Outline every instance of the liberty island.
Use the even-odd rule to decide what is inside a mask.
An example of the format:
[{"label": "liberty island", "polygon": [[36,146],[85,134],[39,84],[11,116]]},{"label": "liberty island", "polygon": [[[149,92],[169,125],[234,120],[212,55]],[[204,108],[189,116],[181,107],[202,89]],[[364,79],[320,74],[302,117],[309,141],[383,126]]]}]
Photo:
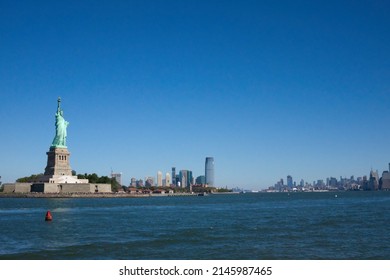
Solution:
[{"label": "liberty island", "polygon": [[88,179],[80,179],[72,174],[72,170],[70,166],[70,153],[67,147],[67,128],[69,124],[64,117],[64,113],[61,107],[61,98],[58,98],[57,103],[57,110],[55,116],[55,135],[49,150],[47,153],[47,163],[44,174],[38,178],[35,182],[29,183],[18,183],[4,184],[3,192],[4,194],[15,193],[35,193],[50,194],[81,193],[111,193],[111,184],[93,184],[89,183]]}]

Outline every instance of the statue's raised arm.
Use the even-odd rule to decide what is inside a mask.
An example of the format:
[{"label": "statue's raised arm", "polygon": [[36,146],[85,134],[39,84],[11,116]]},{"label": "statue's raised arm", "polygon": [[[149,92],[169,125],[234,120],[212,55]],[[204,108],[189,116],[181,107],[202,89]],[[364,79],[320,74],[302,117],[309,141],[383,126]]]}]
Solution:
[{"label": "statue's raised arm", "polygon": [[63,111],[62,111],[60,106],[61,100],[60,96],[58,99],[58,103],[56,115],[55,114],[56,119],[55,124],[56,130],[56,134],[53,140],[51,147],[66,147],[67,127],[70,124],[64,119],[63,115]]}]

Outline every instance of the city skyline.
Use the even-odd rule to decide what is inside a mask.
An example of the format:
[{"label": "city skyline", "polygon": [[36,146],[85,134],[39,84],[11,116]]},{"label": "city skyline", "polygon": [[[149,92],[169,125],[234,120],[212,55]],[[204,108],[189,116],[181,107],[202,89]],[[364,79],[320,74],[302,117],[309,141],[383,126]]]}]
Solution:
[{"label": "city skyline", "polygon": [[304,179],[294,180],[291,175],[287,175],[287,184],[284,184],[284,179],[282,178],[273,185],[263,190],[272,191],[297,191],[320,190],[363,190],[367,191],[380,190],[390,190],[390,162],[387,169],[382,170],[382,173],[378,170],[374,171],[373,169],[369,172],[369,176],[361,174],[357,176],[353,175],[346,177],[340,176],[338,180],[336,177],[330,176],[326,177],[326,181],[324,178],[319,178],[311,182],[305,181]]},{"label": "city skyline", "polygon": [[111,170],[123,172],[122,182],[127,185],[132,177],[143,178],[159,171],[168,172],[172,166],[191,171],[197,176],[204,175],[204,159],[210,155],[217,160],[217,186],[225,187],[266,188],[288,175],[311,182],[329,177],[368,176],[370,168],[386,171],[389,160],[388,147],[390,113],[390,39],[387,35],[390,30],[390,4],[386,2],[310,1],[224,1],[223,5],[218,1],[119,1],[114,4],[107,0],[92,4],[87,1],[70,1],[66,6],[51,1],[38,5],[25,1],[3,1],[0,5],[0,34],[2,41],[0,48],[0,174],[2,182],[12,182],[21,177],[44,172],[45,154],[54,136],[53,102],[61,95],[65,118],[69,121],[67,145],[71,154],[73,169],[82,174],[93,173],[109,175]]},{"label": "city skyline", "polygon": [[[155,186],[160,187],[162,186],[167,187],[173,186],[182,188],[189,187],[196,184],[205,185],[209,187],[215,187],[214,182],[214,157],[206,157],[205,164],[205,170],[204,174],[198,174],[194,175],[192,170],[184,169],[180,169],[180,173],[176,174],[176,167],[171,167],[171,173],[167,172],[165,174],[165,180],[163,177],[163,172],[159,170],[156,177],[152,176],[144,176],[146,182],[151,177]],[[129,185],[134,185],[138,181],[143,180],[141,176],[137,178],[132,176]],[[198,179],[202,181],[202,179],[197,177],[204,177],[204,182],[197,183],[196,180]],[[185,182],[184,186],[182,181],[183,177],[186,183]],[[124,186],[128,186],[125,183]],[[188,175],[190,176],[188,179]]]},{"label": "city skyline", "polygon": [[[318,178],[312,181],[305,180],[304,178],[299,178],[294,179],[292,175],[286,175],[286,184],[284,184],[284,178],[282,178],[273,185],[267,187],[263,186],[251,189],[256,190],[265,190],[273,187],[279,184],[282,186],[289,188],[296,187],[303,187],[308,185],[312,186],[319,185],[329,186],[333,185],[331,180],[338,180],[335,176],[329,175],[324,177]],[[341,176],[337,177],[341,180],[346,180],[361,181],[365,177],[369,177],[372,172],[376,173],[376,176],[378,176],[378,181],[384,173],[390,172],[390,162],[388,165],[388,169],[378,170],[377,168],[374,172],[373,168],[372,170],[364,174],[358,174],[357,176],[353,174],[348,176]],[[206,178],[204,174],[193,174],[194,184],[207,184]],[[234,189],[238,188],[245,189],[246,185],[239,184],[235,186],[230,187]],[[132,177],[128,184],[124,184],[124,186],[131,185],[132,179],[138,179],[142,180],[142,176],[138,178]],[[171,180],[172,173],[166,172],[165,177]],[[144,176],[145,181],[149,178],[156,178],[151,176]],[[204,182],[197,183],[195,179],[204,180]],[[217,185],[214,187],[223,188],[227,186]],[[167,186],[164,184],[158,185],[158,183],[154,186]],[[174,181],[169,181],[175,185]],[[176,167],[172,167],[172,169],[176,169]],[[156,177],[158,177],[158,172]],[[159,180],[155,181],[152,182],[156,182]]]}]

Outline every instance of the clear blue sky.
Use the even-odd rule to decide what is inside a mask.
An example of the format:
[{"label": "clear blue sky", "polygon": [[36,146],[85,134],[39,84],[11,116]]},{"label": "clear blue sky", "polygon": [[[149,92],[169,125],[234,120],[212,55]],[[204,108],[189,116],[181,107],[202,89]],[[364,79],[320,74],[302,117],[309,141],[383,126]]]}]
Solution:
[{"label": "clear blue sky", "polygon": [[173,167],[192,170],[195,176],[203,175],[205,156],[215,157],[215,180],[217,185],[258,189],[267,187],[290,174],[298,183],[301,178],[308,181],[330,177],[367,175],[372,167],[382,173],[390,161],[389,145],[390,133],[390,3],[386,1],[200,1],[146,1],[2,1],[0,5],[0,173],[3,182],[11,182],[19,177],[43,172],[46,165],[46,155],[55,133],[54,118],[57,97],[61,96],[65,119],[71,123],[68,129],[68,147],[71,153],[71,167],[79,173],[109,174],[111,170],[123,173],[123,180],[126,185],[132,177],[156,176],[157,171],[167,172]]}]

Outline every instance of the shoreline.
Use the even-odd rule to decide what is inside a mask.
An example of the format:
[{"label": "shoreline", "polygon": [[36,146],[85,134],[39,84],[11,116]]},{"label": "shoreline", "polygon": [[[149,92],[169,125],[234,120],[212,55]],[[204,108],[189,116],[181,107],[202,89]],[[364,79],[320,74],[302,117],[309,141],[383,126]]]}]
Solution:
[{"label": "shoreline", "polygon": [[143,198],[147,197],[172,196],[192,196],[197,194],[140,194],[118,193],[97,193],[99,194],[91,193],[52,193],[48,194],[40,193],[5,193],[7,194],[0,193],[0,198]]},{"label": "shoreline", "polygon": [[[167,194],[167,193],[163,194],[157,193],[145,194],[123,193],[0,193],[0,198],[135,198],[158,197],[163,197],[186,196],[198,196],[198,193],[171,193]],[[235,192],[230,192],[226,193],[216,193],[206,194],[206,196],[211,195],[236,194],[240,194]]]},{"label": "shoreline", "polygon": [[[242,193],[236,192],[216,192],[204,194],[202,193],[151,193],[144,194],[132,193],[40,193],[36,192],[28,193],[6,193],[0,192],[0,198],[136,198],[159,197],[167,197],[190,196],[203,196],[226,195],[237,195]],[[315,191],[311,192],[304,192],[307,193],[332,193],[349,192],[347,191]],[[253,192],[256,193],[262,193],[266,194],[275,193],[286,193],[290,196],[290,192]],[[359,192],[364,192],[362,191],[356,191]]]}]

